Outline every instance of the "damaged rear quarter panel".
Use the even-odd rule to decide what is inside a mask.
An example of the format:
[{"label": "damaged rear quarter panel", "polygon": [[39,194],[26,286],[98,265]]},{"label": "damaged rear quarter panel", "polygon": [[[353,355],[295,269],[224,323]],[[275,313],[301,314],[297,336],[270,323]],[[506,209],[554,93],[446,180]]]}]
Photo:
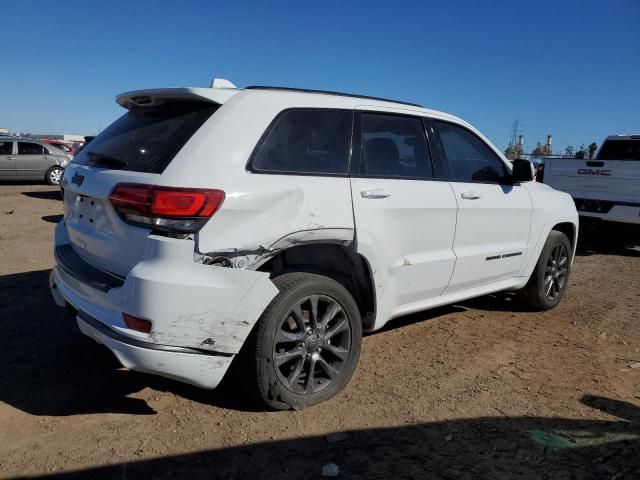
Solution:
[{"label": "damaged rear quarter panel", "polygon": [[[181,151],[175,161],[167,167],[157,184],[222,189],[225,193],[225,199],[221,207],[198,233],[198,251],[205,252],[242,250],[253,251],[269,247],[294,232],[327,229],[353,229],[353,215],[350,182],[347,176],[330,176],[262,173],[252,173],[247,170],[247,164],[256,145],[273,120],[282,110],[290,108],[317,108],[317,100],[304,96],[288,96],[285,103],[281,95],[251,95],[251,91],[237,94],[220,109]],[[353,101],[338,97],[328,97],[322,100],[326,108],[352,108]]]},{"label": "damaged rear quarter panel", "polygon": [[[305,237],[319,241],[323,239],[334,240],[330,238],[331,231],[338,232],[336,240],[342,242],[346,235],[350,241],[353,237],[353,216],[349,180],[345,177],[328,178],[324,177],[287,176],[245,173],[246,177],[241,182],[253,184],[246,187],[246,193],[235,191],[227,191],[224,205],[205,226],[198,235],[198,250],[203,253],[208,252],[240,250],[257,250],[261,248],[282,248],[282,240],[288,238],[294,242]],[[302,235],[291,235],[300,232],[314,232],[318,233],[306,233]]]}]

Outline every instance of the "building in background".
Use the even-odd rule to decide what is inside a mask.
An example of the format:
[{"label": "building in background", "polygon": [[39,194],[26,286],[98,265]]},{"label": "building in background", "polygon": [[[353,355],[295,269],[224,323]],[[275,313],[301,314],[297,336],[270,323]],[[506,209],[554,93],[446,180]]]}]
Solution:
[{"label": "building in background", "polygon": [[53,134],[30,133],[26,134],[22,134],[23,137],[37,139],[43,139],[60,140],[71,143],[78,142],[84,142],[84,135],[66,134]]},{"label": "building in background", "polygon": [[85,135],[71,134],[38,133],[33,133],[19,132],[13,131],[7,128],[0,128],[0,136],[11,136],[27,138],[40,140],[41,139],[59,140],[70,143],[85,143]]}]

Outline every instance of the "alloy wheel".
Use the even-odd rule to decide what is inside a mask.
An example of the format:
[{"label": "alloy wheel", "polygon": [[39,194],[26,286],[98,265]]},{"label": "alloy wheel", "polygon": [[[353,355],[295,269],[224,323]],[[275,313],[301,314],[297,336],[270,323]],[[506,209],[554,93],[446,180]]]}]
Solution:
[{"label": "alloy wheel", "polygon": [[311,295],[297,302],[283,318],[275,334],[273,354],[273,360],[277,375],[290,391],[300,395],[308,395],[316,393],[326,388],[333,382],[338,380],[349,358],[351,343],[351,328],[349,319],[343,307],[334,298],[324,295]]},{"label": "alloy wheel", "polygon": [[550,301],[555,300],[563,291],[567,277],[569,260],[567,249],[564,244],[557,244],[552,250],[547,262],[545,269],[544,290],[545,298]]}]

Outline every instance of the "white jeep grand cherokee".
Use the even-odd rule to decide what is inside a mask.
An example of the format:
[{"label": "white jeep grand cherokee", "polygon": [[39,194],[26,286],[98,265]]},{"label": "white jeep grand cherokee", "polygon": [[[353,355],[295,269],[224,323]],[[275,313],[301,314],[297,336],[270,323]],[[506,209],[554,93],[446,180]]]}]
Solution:
[{"label": "white jeep grand cherokee", "polygon": [[486,138],[467,123],[451,115],[400,102],[329,92],[266,87],[235,88],[229,81],[215,80],[211,88],[157,89],[124,93],[116,101],[128,111],[86,146],[66,169],[63,177],[64,217],[54,232],[56,265],[49,281],[57,304],[71,308],[82,332],[108,347],[126,368],[170,377],[206,388],[216,388],[239,351],[251,356],[259,398],[271,408],[299,408],[331,398],[349,382],[359,358],[363,331],[378,330],[394,317],[503,290],[520,290],[532,309],[552,309],[564,295],[577,239],[578,217],[571,196],[533,181],[531,163],[517,160],[513,168]]}]

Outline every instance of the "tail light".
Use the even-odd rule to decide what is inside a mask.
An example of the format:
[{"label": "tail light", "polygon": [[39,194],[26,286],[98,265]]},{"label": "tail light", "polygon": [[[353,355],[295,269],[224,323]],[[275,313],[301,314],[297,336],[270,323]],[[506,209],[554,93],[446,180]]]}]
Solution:
[{"label": "tail light", "polygon": [[123,183],[115,186],[109,198],[111,203],[123,220],[128,223],[162,231],[192,233],[198,231],[218,209],[224,200],[226,194],[221,190],[165,187],[149,185]]}]

